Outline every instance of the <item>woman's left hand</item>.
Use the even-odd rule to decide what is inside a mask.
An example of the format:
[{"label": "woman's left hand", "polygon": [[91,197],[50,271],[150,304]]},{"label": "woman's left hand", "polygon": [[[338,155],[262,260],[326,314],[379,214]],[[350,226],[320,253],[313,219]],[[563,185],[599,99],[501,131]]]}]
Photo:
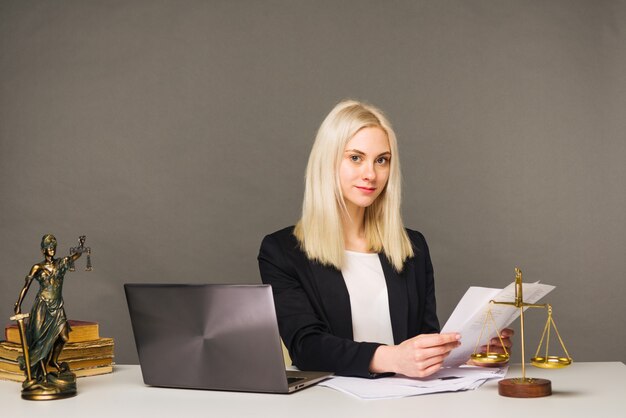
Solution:
[{"label": "woman's left hand", "polygon": [[[503,343],[500,342],[500,338],[496,337],[492,338],[490,342],[489,348],[489,352],[493,352],[503,354],[505,353],[503,346],[505,347],[507,352],[510,354],[512,346],[511,338],[514,334],[513,330],[509,328],[506,328],[501,330],[500,336]],[[487,352],[487,345],[483,345],[481,348],[481,352]]]}]

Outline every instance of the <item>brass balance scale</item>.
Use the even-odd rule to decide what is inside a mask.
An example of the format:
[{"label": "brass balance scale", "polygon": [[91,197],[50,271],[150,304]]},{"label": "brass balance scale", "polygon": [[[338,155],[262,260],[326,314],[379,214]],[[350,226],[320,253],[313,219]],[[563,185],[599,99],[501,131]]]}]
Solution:
[{"label": "brass balance scale", "polygon": [[[522,271],[516,267],[515,288],[515,302],[490,301],[490,304],[509,305],[520,309],[521,348],[522,362],[522,377],[505,379],[499,382],[499,394],[503,396],[521,398],[526,398],[548,396],[552,393],[550,380],[537,378],[526,378],[525,363],[524,314],[524,308],[543,308],[547,310],[548,316],[539,345],[535,354],[531,359],[531,364],[536,367],[546,369],[558,369],[571,365],[573,361],[564,344],[552,316],[552,307],[548,304],[532,304],[524,303],[522,291]],[[499,330],[497,329],[490,307],[485,316],[482,330],[471,358],[470,362],[476,365],[490,367],[496,367],[504,365],[509,361],[510,355],[503,345],[504,353],[491,351],[489,342],[485,352],[476,352],[484,331],[491,325],[496,332],[502,346],[502,341]],[[559,356],[549,355],[549,348],[551,329],[553,329],[566,356]],[[541,354],[544,341],[545,339],[545,354]]]}]

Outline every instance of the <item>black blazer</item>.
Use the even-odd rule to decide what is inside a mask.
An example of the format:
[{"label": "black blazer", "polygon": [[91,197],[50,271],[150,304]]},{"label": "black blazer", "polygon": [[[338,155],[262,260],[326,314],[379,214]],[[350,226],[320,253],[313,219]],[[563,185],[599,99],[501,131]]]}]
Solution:
[{"label": "black blazer", "polygon": [[[338,375],[370,377],[369,366],[373,355],[380,343],[353,342],[351,310],[348,290],[339,270],[310,261],[300,249],[291,226],[265,237],[261,245],[258,261],[263,282],[272,286],[280,333],[295,366],[302,370],[331,371]],[[383,254],[379,255],[387,285],[393,337],[396,344],[419,334],[439,332],[439,324],[436,314],[436,309],[433,270],[427,245],[423,235],[417,231],[407,230],[416,256],[406,261],[402,273],[396,272]]]}]

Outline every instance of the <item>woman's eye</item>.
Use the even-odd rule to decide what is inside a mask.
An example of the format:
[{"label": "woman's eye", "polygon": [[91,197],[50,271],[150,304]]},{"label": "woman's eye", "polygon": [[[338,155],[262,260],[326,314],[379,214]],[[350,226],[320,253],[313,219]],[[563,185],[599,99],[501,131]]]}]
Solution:
[{"label": "woman's eye", "polygon": [[378,164],[382,165],[387,163],[388,162],[388,158],[386,157],[379,157],[376,161]]},{"label": "woman's eye", "polygon": [[357,155],[351,155],[350,158],[351,161],[354,162],[359,162],[361,159],[361,157]]}]

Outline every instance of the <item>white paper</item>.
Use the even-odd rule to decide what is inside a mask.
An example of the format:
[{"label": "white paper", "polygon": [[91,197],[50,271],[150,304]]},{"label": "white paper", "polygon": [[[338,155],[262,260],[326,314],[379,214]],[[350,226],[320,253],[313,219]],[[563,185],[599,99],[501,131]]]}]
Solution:
[{"label": "white paper", "polygon": [[[490,320],[481,335],[486,315],[490,307],[497,330],[501,330],[511,324],[520,314],[520,310],[514,306],[493,304],[488,303],[492,300],[499,302],[515,302],[515,282],[503,289],[497,289],[477,287],[470,287],[461,300],[444,326],[441,332],[457,332],[461,334],[461,346],[453,350],[444,362],[444,366],[456,366],[466,363],[475,348],[486,344],[488,340],[498,336]],[[556,287],[544,284],[536,283],[522,283],[523,299],[525,303],[535,303]]]},{"label": "white paper", "polygon": [[396,398],[441,392],[472,390],[477,388],[489,379],[502,379],[506,374],[507,368],[485,368],[462,366],[464,367],[444,368],[425,379],[410,378],[400,375],[386,378],[374,379],[369,379],[349,377],[340,377],[336,376],[319,383],[319,385],[329,387],[362,399],[387,399]]}]

